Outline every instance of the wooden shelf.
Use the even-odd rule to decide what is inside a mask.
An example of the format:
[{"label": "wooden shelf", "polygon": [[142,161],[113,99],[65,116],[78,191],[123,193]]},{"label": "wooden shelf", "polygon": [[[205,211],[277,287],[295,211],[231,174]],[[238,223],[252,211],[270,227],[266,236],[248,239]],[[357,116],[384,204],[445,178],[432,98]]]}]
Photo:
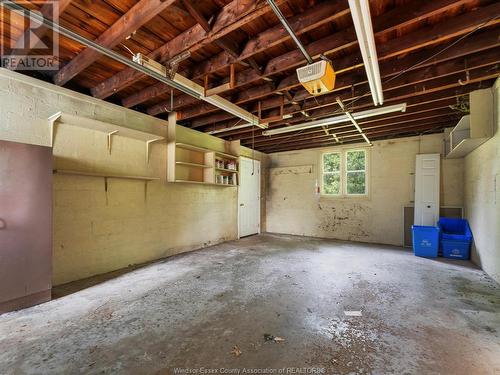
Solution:
[{"label": "wooden shelf", "polygon": [[469,93],[470,103],[470,114],[463,116],[454,128],[448,134],[445,132],[444,146],[446,151],[448,143],[450,149],[446,156],[448,158],[462,158],[471,152],[483,143],[493,136],[493,94],[491,89],[481,89]]},{"label": "wooden shelf", "polygon": [[238,156],[233,155],[225,153],[219,152],[215,152],[215,154],[224,158],[233,159],[235,160],[238,159]]},{"label": "wooden shelf", "polygon": [[185,183],[198,184],[215,186],[228,187],[238,187],[237,185],[227,184],[222,184],[207,182],[200,181],[186,180],[176,180],[173,182],[178,183]]},{"label": "wooden shelf", "polygon": [[212,152],[214,151],[204,148],[187,144],[183,143],[176,143],[176,147],[182,148],[188,150],[200,152]]},{"label": "wooden shelf", "polygon": [[[177,127],[175,114],[169,114],[169,119],[167,131],[167,181],[174,183],[186,183],[217,186],[228,187],[237,187],[238,177],[239,141],[208,142],[209,145],[214,145],[215,149],[194,145],[202,143],[197,136],[184,133],[182,138],[177,137]],[[224,175],[226,181],[236,182],[233,184],[221,184]],[[224,168],[230,165],[232,167],[234,164],[235,169]],[[189,139],[193,140],[192,144]]]},{"label": "wooden shelf", "polygon": [[230,169],[220,168],[216,167],[218,168],[214,168],[218,171],[224,172],[239,173],[239,171],[238,170]]},{"label": "wooden shelf", "polygon": [[62,174],[75,175],[92,177],[109,178],[124,179],[139,180],[146,181],[161,180],[157,177],[141,176],[123,175],[105,174],[91,172],[71,170],[54,169],[53,172],[55,174]]},{"label": "wooden shelf", "polygon": [[490,138],[468,138],[464,139],[449,152],[446,157],[449,158],[461,158],[470,153],[480,145],[488,140]]},{"label": "wooden shelf", "polygon": [[203,164],[193,163],[188,162],[176,161],[176,165],[187,166],[185,167],[202,168],[212,168],[212,166]]},{"label": "wooden shelf", "polygon": [[165,137],[117,125],[93,119],[69,114],[61,112],[59,112],[49,117],[49,121],[53,126],[56,124],[66,124],[68,125],[86,128],[102,132],[107,134],[111,134],[135,139],[147,142],[152,141],[164,140]]}]

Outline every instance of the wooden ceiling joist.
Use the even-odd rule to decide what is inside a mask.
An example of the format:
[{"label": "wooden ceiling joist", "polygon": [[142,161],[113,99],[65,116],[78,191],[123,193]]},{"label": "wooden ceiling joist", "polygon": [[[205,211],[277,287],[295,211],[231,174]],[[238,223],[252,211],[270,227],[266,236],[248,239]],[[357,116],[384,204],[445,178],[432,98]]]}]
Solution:
[{"label": "wooden ceiling joist", "polygon": [[[458,58],[500,46],[500,39],[498,34],[494,33],[483,33],[476,35],[472,35],[462,40],[451,48],[444,51],[442,45],[409,54],[405,56],[390,60],[390,64],[380,64],[382,77],[389,77],[400,73],[403,71],[408,71],[433,65],[449,60]],[[359,64],[355,65],[355,61],[359,62],[359,54],[355,54],[339,58],[334,61],[337,73],[340,74],[336,83],[341,89],[345,87],[339,79],[345,79],[344,75],[356,68],[359,69]],[[239,103],[244,103],[256,99],[260,99],[270,93],[256,88],[253,90],[248,90],[241,93],[234,99]],[[300,88],[301,86],[295,73],[283,79],[277,88],[279,90]],[[346,80],[346,85],[352,85],[354,78],[359,82],[359,78],[356,77]],[[301,94],[297,93],[295,98],[299,99]],[[416,63],[420,63],[418,67],[414,67]]]},{"label": "wooden ceiling joist", "polygon": [[[366,129],[366,126],[370,126],[374,124],[386,124],[395,121],[409,121],[413,120],[426,119],[435,115],[450,114],[454,114],[450,106],[456,103],[455,98],[444,98],[446,99],[436,101],[429,103],[418,105],[408,108],[406,112],[383,116],[377,116],[358,123],[361,126]],[[246,144],[249,142],[255,142],[256,147],[274,143],[290,137],[292,133],[285,133],[272,136],[259,136],[254,138],[250,137],[241,138],[242,144]],[[304,130],[300,133],[301,138],[313,139],[324,135],[323,128],[312,128]],[[356,130],[349,121],[345,123],[326,127],[333,132],[352,131]]]},{"label": "wooden ceiling joist", "polygon": [[[384,139],[387,137],[394,138],[398,137],[409,136],[441,131],[445,128],[456,125],[456,121],[446,121],[444,122],[434,122],[415,125],[415,126],[390,128],[390,130],[383,130],[365,133],[372,142],[378,140]],[[260,151],[267,153],[291,151],[307,148],[321,148],[334,146],[339,144],[331,136],[330,139],[317,141],[318,142],[299,142],[292,144],[278,144],[272,147],[264,148]],[[359,133],[343,140],[343,144],[365,142]]]},{"label": "wooden ceiling joist", "polygon": [[[270,11],[269,7],[265,3],[252,0],[234,0],[223,8],[217,16],[210,32],[206,32],[199,23],[168,42],[147,56],[160,62],[165,62],[184,51],[188,50],[193,52],[221,38]],[[105,98],[130,85],[145,75],[130,68],[125,69],[106,80],[91,90],[93,96],[101,99]],[[282,3],[286,0],[277,0],[277,4]]]},{"label": "wooden ceiling joist", "polygon": [[[428,81],[433,88],[433,80],[450,76],[456,76],[457,83],[460,80],[465,81],[467,74],[483,67],[490,67],[497,72],[500,61],[500,46],[485,52],[483,52],[466,59],[462,58],[445,62],[409,72],[399,77],[393,76],[393,80],[384,82],[383,86],[385,91],[390,92],[395,89],[406,86],[409,84],[425,86]],[[351,97],[365,96],[369,90],[368,83],[364,82],[358,85],[345,87],[350,91]],[[291,114],[297,113],[290,105],[284,113]],[[315,104],[316,100],[309,98],[303,108],[307,108],[309,103]],[[335,94],[330,94],[324,98],[330,98],[333,103]],[[270,114],[277,113],[275,108]],[[327,100],[322,98],[323,103]],[[476,77],[476,73],[471,76]],[[254,110],[254,106],[249,109]]]},{"label": "wooden ceiling joist", "polygon": [[[452,60],[448,60],[438,64],[434,63],[424,64],[422,68],[409,71],[397,78],[389,82],[383,84],[385,90],[390,90],[410,84],[415,84],[424,82],[438,78],[459,73],[486,66],[496,64],[500,62],[500,47],[496,47],[483,52],[472,55],[467,58],[462,57]],[[306,109],[315,109],[314,107],[310,107],[308,103],[323,105],[329,103],[336,105],[335,98],[342,91],[348,90],[347,96],[356,97],[369,90],[366,81],[360,81],[351,76],[345,76],[342,78],[338,79],[336,84],[338,88],[333,93],[313,98],[309,96],[301,98],[299,101],[303,104],[301,110],[297,110],[294,106],[290,105],[286,107],[285,114],[294,114]],[[196,128],[208,125],[217,130],[224,129],[225,123],[217,124],[222,121],[226,121],[232,117],[224,113],[218,113],[212,115],[196,119],[191,122],[191,127]],[[404,64],[400,65],[400,69],[394,73],[394,67],[401,63],[389,61],[380,65],[381,69],[381,74],[384,79],[390,78],[408,69]],[[273,98],[264,102],[263,109],[271,109],[279,107],[278,99]],[[247,108],[251,111],[255,111],[257,106],[253,105],[253,107]],[[408,59],[407,63],[411,63],[412,59]],[[354,85],[358,80],[359,84]]]},{"label": "wooden ceiling joist", "polygon": [[[137,3],[125,14],[121,17],[109,28],[94,41],[104,47],[111,48],[124,41],[126,37],[131,34],[175,2],[175,0],[142,0]],[[58,85],[63,85],[100,58],[102,55],[96,50],[90,48],[86,48],[61,69],[54,77],[54,83]]]},{"label": "wooden ceiling joist", "polygon": [[[402,125],[389,126],[388,128],[364,132],[372,141],[375,140],[373,136],[376,134],[379,136],[393,134],[412,132],[416,132],[415,135],[424,130],[435,129],[433,130],[438,131],[448,127],[456,125],[457,121],[453,119],[449,120],[433,121],[415,123],[410,125]],[[269,146],[261,148],[262,151],[267,153],[301,149],[302,148],[325,147],[331,147],[339,144],[331,135],[323,139],[313,140],[301,140],[293,142],[279,142]],[[346,137],[340,141],[343,143],[349,143],[363,141],[360,135],[359,132]]]},{"label": "wooden ceiling joist", "polygon": [[[428,3],[417,0],[411,3],[406,5],[404,9],[397,8],[382,15],[374,20],[374,29],[377,31],[376,36],[379,38],[394,32],[397,28],[405,27],[420,22],[422,18],[433,16],[463,5],[471,1],[455,1],[445,0]],[[250,84],[269,76],[297,66],[306,62],[300,52],[296,50],[270,60],[267,65],[262,74],[256,74],[250,70],[245,71],[240,73],[236,82],[236,87]],[[310,44],[306,47],[311,55],[327,54],[357,45],[354,28],[350,27],[332,35]],[[207,105],[200,105],[188,97],[179,97],[179,102],[184,106],[191,106],[194,104],[198,104],[199,112],[205,113],[216,110],[214,107]],[[358,52],[356,53],[349,64],[349,68],[353,68],[360,65],[361,60]],[[160,114],[163,103],[148,109],[148,113],[154,115]],[[400,50],[399,46],[396,46],[389,52],[394,53]],[[293,77],[295,85],[299,84],[294,73]],[[262,85],[267,92],[272,91],[266,85]],[[179,110],[182,106],[174,106],[175,110]],[[144,100],[151,99],[152,95],[148,95]],[[189,118],[190,114],[186,114],[185,118]],[[343,71],[336,67],[337,72]],[[411,48],[410,44],[405,48]]]},{"label": "wooden ceiling joist", "polygon": [[[18,48],[24,44],[24,41],[30,40],[32,31],[30,27],[25,29],[25,30],[22,36],[16,40],[13,44],[15,46],[17,55],[29,55],[31,49],[26,47],[22,48]],[[43,16],[49,19],[52,19],[54,10],[54,2],[48,2],[41,7],[39,11]],[[57,17],[59,17],[66,9],[70,4],[72,0],[60,0],[57,4]],[[40,40],[48,33],[49,29],[45,26],[42,26],[37,29],[36,35]],[[8,49],[3,53],[6,55],[10,55],[10,50]],[[15,70],[15,67],[12,68]]]},{"label": "wooden ceiling joist", "polygon": [[[450,105],[439,104],[444,102],[452,103],[452,98],[447,100],[416,107],[412,112],[405,114],[401,114],[389,117],[383,117],[373,121],[368,121],[359,125],[363,128],[373,126],[385,126],[398,123],[404,124],[413,121],[427,120],[442,116],[448,116],[453,119],[458,113],[451,109]],[[294,142],[301,140],[309,140],[324,136],[324,132],[322,128],[313,128],[311,129],[306,129],[300,133],[293,135],[293,133],[286,133],[270,137],[261,136],[260,137],[240,139],[243,145],[254,144],[260,148],[266,145],[270,145],[287,140]],[[343,123],[326,127],[334,133],[341,132],[352,132],[357,130],[349,123]]]},{"label": "wooden ceiling joist", "polygon": [[[298,81],[295,69],[306,64],[306,60],[265,0],[126,0],[59,0],[60,23],[76,33],[124,55],[139,52],[167,66],[173,57],[189,52],[189,57],[178,66],[180,75],[205,88],[207,94],[216,92],[231,104],[266,119],[270,130],[342,114],[335,98],[340,97],[349,110],[357,112],[374,108],[347,0],[275,0],[309,54],[317,59],[322,53],[332,60],[336,75],[336,85],[332,92],[316,97],[311,96]],[[452,106],[473,90],[490,86],[500,73],[500,2],[493,0],[369,0],[386,106],[406,102],[407,112],[381,115],[358,121],[365,133],[373,140],[439,131],[446,126],[452,126],[460,114]],[[61,85],[71,82],[72,89],[103,99],[110,97],[109,101],[163,118],[166,112],[176,111],[180,124],[230,140],[240,139],[241,144],[267,153],[313,147],[324,147],[336,144],[332,132],[346,144],[364,140],[350,122],[268,136],[209,103],[182,93],[114,60],[105,57],[63,36],[59,40],[60,62],[68,62],[54,75],[41,72],[40,76]],[[26,32],[21,21],[14,33],[6,38],[14,42]],[[38,35],[46,43],[54,43],[50,34],[39,28]],[[50,17],[49,6],[29,5]]]},{"label": "wooden ceiling joist", "polygon": [[[393,127],[397,125],[404,126],[408,126],[414,123],[437,121],[458,121],[462,115],[458,113],[453,113],[450,108],[444,108],[420,113],[398,116],[388,119],[380,120],[373,122],[358,122],[358,125],[366,132],[376,129],[387,127]],[[298,139],[293,137],[284,137],[280,139],[275,139],[272,136],[271,139],[255,141],[249,141],[245,144],[251,143],[260,148],[274,145],[279,142],[281,144],[293,144],[301,141],[308,141],[327,140],[328,136],[320,127],[321,132]],[[334,133],[341,139],[345,136],[351,134],[359,133],[353,125],[349,123],[341,125],[327,128],[330,134]]]},{"label": "wooden ceiling joist", "polygon": [[[233,56],[226,51],[219,54],[194,68],[191,79],[198,79],[207,74],[212,74],[225,68],[232,63],[236,63],[251,59],[255,55],[265,50],[290,39],[290,35],[285,31],[283,27],[279,24],[259,34],[247,42],[238,56]],[[349,13],[348,7],[346,1],[339,2],[330,0],[324,3],[319,4],[305,12],[289,20],[289,22],[298,36],[313,29],[330,22]],[[128,107],[142,103],[159,95],[166,87],[161,84],[155,84],[123,100],[122,104]],[[178,104],[173,106],[177,109],[182,105],[184,106],[197,103],[186,97],[181,97]],[[158,110],[152,108],[147,111],[153,115],[161,113],[160,109],[164,103],[161,103],[156,106]],[[260,70],[256,73],[254,68],[254,73],[259,77],[262,73]]]},{"label": "wooden ceiling joist", "polygon": [[[187,10],[190,14],[203,29],[208,33],[212,29],[207,19],[203,16],[192,2],[187,0],[182,0],[182,3]],[[230,42],[223,38],[216,39],[214,43],[224,50],[225,52],[234,57],[238,55],[238,50],[236,46],[232,46]],[[161,85],[167,88],[169,86]]]},{"label": "wooden ceiling joist", "polygon": [[[485,27],[488,25],[500,23],[500,18],[495,19],[492,14],[500,14],[500,3],[496,3],[457,17],[452,18],[428,29],[417,31],[384,43],[377,49],[379,60],[383,60],[423,48],[430,45],[439,43],[452,38],[466,34],[480,27]],[[293,51],[286,54],[270,60],[263,75],[270,74],[270,72],[277,73],[295,67],[304,61],[299,51]],[[339,48],[339,43],[346,43],[342,36],[335,34],[334,35],[312,43],[306,47],[311,55],[317,55],[322,51],[327,52]],[[211,112],[216,110],[213,106],[202,104],[198,104],[180,112],[179,119],[187,119]],[[246,77],[241,73],[236,80],[236,86],[241,85],[243,80],[248,84],[253,82],[257,78],[250,73]],[[350,64],[359,66],[360,59]]]},{"label": "wooden ceiling joist", "polygon": [[[393,90],[388,91],[385,97],[386,104],[393,104],[404,101],[408,103],[411,99],[424,102],[434,93],[439,96],[440,91],[454,90],[458,93],[468,92],[474,88],[481,87],[481,82],[496,78],[500,72],[500,68],[497,64],[497,66],[482,68],[471,72],[469,80],[465,86],[458,82],[459,76],[451,76],[439,78],[431,81],[426,85],[417,84],[417,85],[412,84]],[[356,104],[352,111],[364,110],[373,106],[369,95],[364,95],[363,98],[356,97]],[[239,129],[220,134],[224,137],[237,137],[237,139],[243,139],[251,136],[251,129]],[[335,109],[331,109],[332,106],[337,106],[336,101],[327,103],[330,108],[323,106],[323,112],[319,118],[334,115]],[[345,96],[340,96],[342,100],[346,105],[350,105],[350,102],[354,99],[349,97],[347,92]],[[270,127],[270,130],[280,126],[277,123]],[[256,137],[265,137],[258,132]],[[478,85],[473,84],[478,83]]]}]

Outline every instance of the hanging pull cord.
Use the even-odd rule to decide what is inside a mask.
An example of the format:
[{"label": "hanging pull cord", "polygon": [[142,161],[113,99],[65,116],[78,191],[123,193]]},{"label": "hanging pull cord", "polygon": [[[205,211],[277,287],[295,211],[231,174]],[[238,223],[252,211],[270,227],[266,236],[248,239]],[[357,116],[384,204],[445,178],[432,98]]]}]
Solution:
[{"label": "hanging pull cord", "polygon": [[[252,177],[255,173],[255,124],[252,124]],[[252,118],[252,122],[254,121]]]}]

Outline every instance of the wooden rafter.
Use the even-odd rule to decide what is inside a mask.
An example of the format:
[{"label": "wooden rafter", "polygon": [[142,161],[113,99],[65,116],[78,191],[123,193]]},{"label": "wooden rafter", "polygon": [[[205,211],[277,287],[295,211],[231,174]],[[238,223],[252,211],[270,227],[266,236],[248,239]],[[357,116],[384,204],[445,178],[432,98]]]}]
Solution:
[{"label": "wooden rafter", "polygon": [[[435,37],[436,29],[431,33],[425,31],[425,37],[422,37],[422,29],[406,35],[404,41],[399,38],[391,40],[388,47],[382,52],[378,51],[379,59],[389,58],[393,56],[421,48],[427,45],[440,42],[446,38],[456,34],[464,34],[481,24],[486,20],[490,20],[492,12],[500,11],[500,4],[493,5],[475,10],[473,18],[468,14],[444,22],[439,25],[443,30],[439,39]],[[417,0],[402,8],[396,8],[374,19],[374,27],[378,39],[394,32],[397,28],[406,27],[421,22],[421,18],[447,11],[451,8],[462,5],[468,1],[454,2],[449,0],[435,1],[430,3]],[[258,75],[251,70],[240,72],[236,81],[236,87],[248,85],[257,81],[264,77],[268,77],[307,63],[299,50],[293,50],[280,56],[275,57],[268,62],[262,74]],[[357,45],[354,27],[349,27],[322,39],[314,41],[305,47],[312,56],[318,56],[322,53],[329,54]],[[216,110],[211,106],[198,103],[187,111],[182,111],[180,119],[194,117],[201,113],[205,113]],[[350,67],[360,66],[359,54],[357,52],[353,57]],[[492,22],[500,22],[499,19]]]},{"label": "wooden rafter", "polygon": [[[394,138],[399,137],[417,135],[424,133],[436,132],[441,131],[445,128],[456,125],[456,121],[446,121],[442,122],[433,122],[415,125],[417,126],[391,128],[390,130],[374,131],[365,133],[371,141],[382,139],[386,137]],[[289,144],[281,144],[274,147],[264,148],[260,151],[268,153],[289,151],[307,148],[316,148],[332,146],[336,144],[330,136],[330,140],[322,140],[314,142],[298,142],[291,145]],[[342,140],[343,144],[364,142],[359,133]]]},{"label": "wooden rafter", "polygon": [[[427,111],[419,111],[394,115],[390,116],[386,116],[382,119],[367,121],[362,122],[358,121],[358,125],[365,131],[391,126],[400,125],[405,126],[413,123],[448,120],[458,120],[461,115],[452,111],[448,106],[443,108],[432,108]],[[255,140],[255,147],[263,147],[275,144],[279,141],[281,144],[288,143],[293,143],[298,141],[298,139],[307,140],[325,140],[326,135],[321,130],[314,133],[310,133],[302,137],[285,136],[279,137],[268,137]],[[340,137],[351,134],[355,134],[357,131],[352,125],[347,122],[346,123],[328,128],[328,130],[334,133]]]},{"label": "wooden rafter", "polygon": [[[403,75],[383,85],[385,90],[399,87],[409,83],[414,84],[423,82],[443,76],[460,73],[471,69],[494,64],[500,62],[500,47],[496,47],[488,50],[479,52],[473,55],[469,55],[466,60],[462,55],[452,60],[448,60],[452,53],[436,56],[445,60],[442,62],[436,59],[429,60],[426,64],[422,64],[420,68],[408,71]],[[294,99],[301,102],[305,100],[322,105],[329,102],[335,102],[336,93],[340,91],[350,90],[349,95],[358,95],[369,90],[366,81],[360,81],[355,77],[349,75],[345,75],[337,79],[337,88],[334,93],[321,96],[315,99],[311,99],[310,95],[301,95],[303,90],[296,94]],[[414,60],[410,56],[400,61],[388,61],[380,65],[382,77],[387,80],[404,71],[418,60]],[[195,128],[227,120],[232,117],[224,113],[219,113],[199,118],[192,121],[191,126]],[[276,97],[266,100],[263,109],[270,109],[279,107],[280,104]],[[292,114],[298,112],[293,106],[288,106],[285,111],[285,114]],[[257,106],[252,107],[248,109],[255,111]],[[356,87],[353,94],[351,87]],[[243,104],[243,102],[236,100],[236,103]],[[307,104],[303,107],[310,109]]]},{"label": "wooden rafter", "polygon": [[[347,0],[276,0],[283,8],[289,23],[300,37],[308,52],[316,58],[322,52],[332,59],[337,76],[334,92],[313,98],[298,81],[295,69],[306,62],[272,12],[265,0],[210,0],[204,1],[176,0],[169,10],[154,18],[162,9],[151,5],[152,12],[132,30],[130,20],[119,26],[121,19],[132,14],[131,5],[145,4],[145,0],[135,0],[130,3],[104,0],[59,0],[62,24],[87,38],[98,41],[106,35],[103,45],[128,54],[117,45],[133,33],[126,46],[135,52],[141,52],[164,64],[179,53],[190,52],[191,60],[183,61],[179,73],[201,85],[206,75],[205,95],[218,94],[249,112],[264,117],[271,130],[340,114],[335,98],[340,97],[350,110],[356,112],[373,108],[352,22]],[[406,113],[392,113],[358,121],[371,140],[441,131],[442,127],[454,125],[460,113],[451,108],[459,98],[478,88],[488,87],[500,73],[500,17],[500,3],[492,0],[417,0],[395,1],[384,0],[371,2],[377,49],[386,105],[407,102]],[[261,130],[246,126],[232,115],[144,76],[110,59],[91,55],[77,43],[63,37],[60,41],[60,59],[69,62],[55,77],[56,81],[63,84],[72,79],[72,88],[81,91],[90,90],[98,97],[104,98],[116,93],[111,101],[162,117],[163,112],[176,111],[181,124],[206,132],[215,131],[217,136],[229,140],[237,139],[244,145],[266,152],[276,152],[304,148],[330,146],[335,142],[332,132],[345,143],[363,141],[350,123],[321,128],[311,128],[296,132],[264,136]],[[151,0],[148,5],[170,2],[174,0]],[[42,79],[50,79],[51,74],[41,74]],[[40,10],[50,16],[43,5]],[[24,30],[18,27],[16,37]],[[43,41],[51,41],[46,34]]]},{"label": "wooden rafter", "polygon": [[[372,122],[397,118],[403,118],[404,116],[417,115],[426,116],[429,112],[442,109],[450,109],[449,106],[456,103],[456,95],[455,91],[450,93],[442,92],[443,97],[426,103],[407,104],[407,110],[403,113],[397,113],[386,116],[378,116],[374,117],[370,120],[365,120],[365,124]],[[257,137],[254,139],[245,137],[241,139],[242,145],[253,141],[258,148],[270,141],[275,142],[275,143],[289,138],[291,134],[285,133],[270,137],[262,136]],[[302,131],[299,138],[298,136],[292,138],[312,139],[323,136],[323,132],[318,129],[313,128]],[[329,130],[353,129],[351,124],[347,123],[341,125],[331,126]]]},{"label": "wooden rafter", "polygon": [[[428,97],[434,93],[450,89],[455,89],[459,91],[464,88],[458,81],[463,76],[459,75],[451,75],[453,76],[440,77],[423,84],[417,84],[411,83],[396,89],[387,91],[385,95],[385,101],[387,104],[410,100],[414,98],[418,101],[425,102]],[[478,83],[495,78],[500,74],[500,66],[493,66],[471,70],[469,84]],[[335,112],[331,107],[332,103],[331,99],[320,103],[312,105],[306,109],[321,108],[311,113],[311,118],[318,118],[330,116]],[[356,104],[353,110],[357,111],[363,109],[370,108],[372,105],[369,94],[362,97],[352,97],[348,91],[344,95],[339,95],[342,100],[347,104],[354,99],[357,99]],[[227,133],[222,133],[221,136],[237,136],[239,140],[250,136],[251,129],[242,129],[230,131],[229,128]],[[275,128],[283,125],[283,123],[277,123],[269,128]],[[210,131],[215,127],[209,127]],[[260,137],[260,132],[256,137]],[[471,88],[476,86],[467,86]]]},{"label": "wooden rafter", "polygon": [[[211,27],[208,21],[198,10],[195,5],[190,1],[186,0],[182,0],[182,3],[187,10],[190,14],[203,29],[208,33],[211,31]],[[215,45],[216,44],[229,54],[232,56],[238,56],[239,53],[236,46],[231,44],[227,39],[221,38],[214,41]]]},{"label": "wooden rafter", "polygon": [[[271,47],[290,39],[289,35],[280,24],[259,34],[247,42],[240,55],[235,57],[226,51],[219,54],[195,68],[191,78],[197,79],[209,74],[225,69],[228,65],[246,60],[251,66],[256,77],[259,77],[262,73],[261,69],[253,59],[253,56]],[[349,11],[346,2],[328,1],[328,2],[317,5],[305,13],[297,16],[291,19],[290,23],[298,35],[304,33],[334,20],[345,15]],[[123,99],[123,105],[128,106],[129,102],[135,105],[155,97],[162,89],[166,89],[165,85],[158,83],[144,89],[130,97]],[[195,104],[197,102],[186,97],[180,97],[179,101],[183,103]],[[157,111],[153,108],[150,108],[148,112],[155,114],[162,113]],[[174,104],[174,108],[178,109],[179,106]],[[161,108],[161,103],[157,109]]]},{"label": "wooden rafter", "polygon": [[[210,32],[206,32],[201,25],[197,24],[171,40],[148,55],[150,58],[164,62],[186,50],[193,52],[223,37],[231,32],[252,21],[270,11],[269,7],[264,3],[251,0],[234,0],[223,8],[217,16]],[[92,95],[98,98],[105,98],[126,87],[144,76],[143,74],[130,68],[125,68],[124,70],[108,79],[92,89]],[[277,3],[281,3],[286,0],[277,0]]]},{"label": "wooden rafter", "polygon": [[[27,47],[23,48],[19,48],[23,42],[30,39],[30,35],[32,32],[29,27],[24,31],[22,36],[16,40],[13,44],[17,55],[29,55],[31,49]],[[54,8],[54,3],[50,2],[44,5],[40,8],[40,12],[45,18],[52,19]],[[57,4],[57,16],[60,16],[66,9],[70,4],[72,0],[60,0]],[[48,33],[49,29],[45,26],[41,26],[41,27],[37,29],[37,36],[40,40]],[[5,51],[5,55],[10,55],[10,50]],[[16,67],[12,67],[12,69],[16,70]]]},{"label": "wooden rafter", "polygon": [[[492,14],[500,14],[500,3],[496,3],[489,6],[481,8],[467,14],[453,18],[439,24],[439,28],[434,27],[408,34],[403,37],[394,39],[383,44],[377,51],[380,61],[406,53],[462,35],[476,29],[480,26],[500,23],[500,18],[493,19]],[[271,71],[276,73],[298,66],[297,61],[304,61],[299,51],[292,51],[276,58],[270,60],[265,70],[269,75]],[[314,55],[325,48],[329,50],[340,44],[346,43],[344,39],[336,34],[315,42],[308,45],[309,52]],[[211,112],[216,109],[212,106],[202,103],[180,112],[179,119],[187,119]],[[241,85],[243,80],[247,84],[253,82],[252,74],[245,76],[241,73],[236,81],[236,86]],[[348,31],[341,31],[342,34]]]},{"label": "wooden rafter", "polygon": [[[113,25],[97,38],[95,42],[107,48],[111,48],[123,41],[127,37],[162,11],[175,2],[175,0],[141,0],[136,4],[125,14],[116,21]],[[81,52],[55,75],[54,79],[54,83],[58,85],[63,85],[102,56],[99,52],[90,48],[86,48]]]}]

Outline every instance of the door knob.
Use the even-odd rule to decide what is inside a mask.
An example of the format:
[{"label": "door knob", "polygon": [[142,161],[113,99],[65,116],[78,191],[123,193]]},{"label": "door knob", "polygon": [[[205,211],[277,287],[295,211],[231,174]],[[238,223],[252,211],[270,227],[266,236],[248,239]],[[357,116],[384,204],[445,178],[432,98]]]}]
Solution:
[{"label": "door knob", "polygon": [[240,206],[244,206],[244,204],[242,203],[240,203]]},{"label": "door knob", "polygon": [[6,222],[2,219],[0,219],[0,230],[3,229],[7,228],[6,227]]}]

